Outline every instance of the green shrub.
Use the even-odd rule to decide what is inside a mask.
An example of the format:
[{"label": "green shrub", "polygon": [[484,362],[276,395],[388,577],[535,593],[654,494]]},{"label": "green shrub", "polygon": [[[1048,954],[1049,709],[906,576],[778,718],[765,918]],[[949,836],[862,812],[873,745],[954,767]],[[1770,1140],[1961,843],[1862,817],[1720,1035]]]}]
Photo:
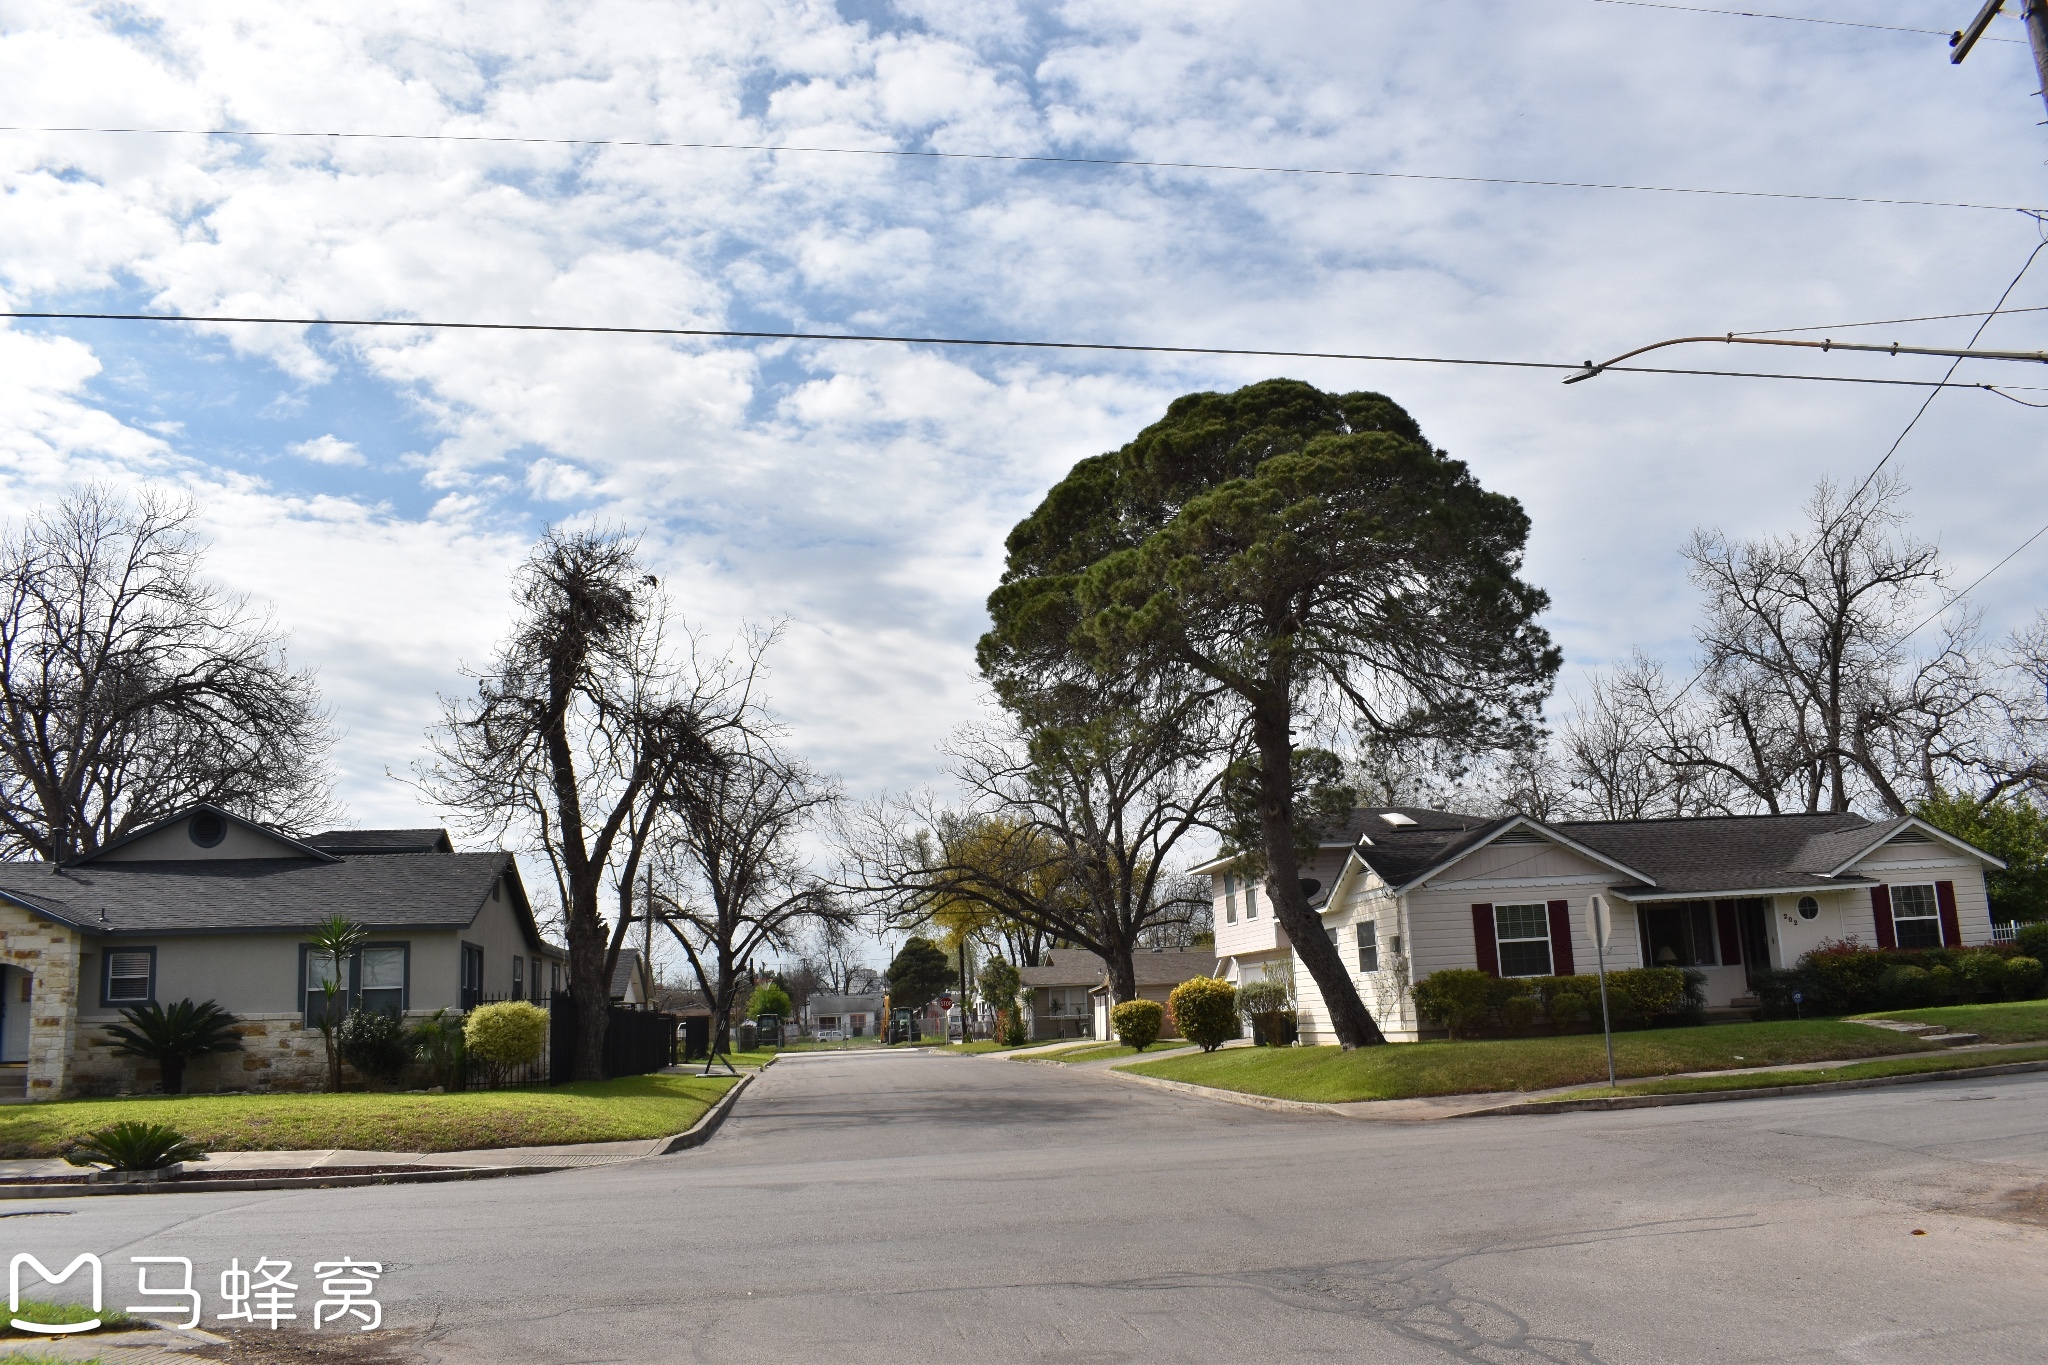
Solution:
[{"label": "green shrub", "polygon": [[448,1018],[447,1009],[437,1010],[413,1029],[410,1038],[412,1050],[425,1062],[432,1086],[450,1090],[460,1090],[464,1083],[465,1052],[462,1021]]},{"label": "green shrub", "polygon": [[1997,952],[1978,950],[1956,952],[1951,963],[1960,991],[1969,998],[1980,1000],[1998,1000],[2004,995],[2006,982],[2005,957]]},{"label": "green shrub", "polygon": [[1158,1039],[1164,1019],[1165,1009],[1159,1002],[1145,999],[1134,999],[1117,1003],[1110,1012],[1111,1027],[1120,1041],[1125,1045],[1141,1052]]},{"label": "green shrub", "polygon": [[63,1153],[65,1161],[74,1166],[92,1166],[117,1171],[156,1171],[179,1163],[206,1160],[204,1149],[168,1124],[133,1120],[118,1122],[77,1138]]},{"label": "green shrub", "polygon": [[1187,1041],[1198,1045],[1206,1052],[1212,1052],[1239,1033],[1237,992],[1226,980],[1204,976],[1198,976],[1178,984],[1170,994],[1169,1004],[1179,1032]]},{"label": "green shrub", "polygon": [[1903,963],[1888,967],[1877,980],[1874,990],[1875,1003],[1881,1008],[1917,1008],[1933,1003],[1933,991],[1929,973],[1919,966]]},{"label": "green shrub", "polygon": [[2018,925],[2014,943],[2020,954],[2041,961],[2048,961],[2048,921]]},{"label": "green shrub", "polygon": [[470,1011],[464,1022],[463,1035],[466,1054],[493,1067],[508,1068],[530,1064],[539,1058],[548,1041],[549,1017],[547,1012],[527,1002],[509,1001],[485,1005]]},{"label": "green shrub", "polygon": [[1591,996],[1577,989],[1558,988],[1550,991],[1544,999],[1545,1015],[1561,1031],[1588,1020],[1597,1008],[1598,988],[1596,981]]},{"label": "green shrub", "polygon": [[1629,969],[1608,973],[1608,989],[1611,1013],[1617,1018],[1644,1026],[1662,1017],[1677,1015],[1683,1007],[1687,991],[1685,969],[1665,967]]},{"label": "green shrub", "polygon": [[769,981],[756,986],[750,996],[745,1011],[746,1018],[757,1018],[764,1014],[770,1014],[787,1021],[793,1014],[793,1004],[787,991],[775,982]]},{"label": "green shrub", "polygon": [[1417,1008],[1425,1017],[1442,1026],[1455,1038],[1483,1025],[1492,1010],[1491,993],[1495,979],[1483,972],[1471,969],[1443,969],[1435,972],[1414,985],[1413,995]]},{"label": "green shrub", "polygon": [[2005,978],[2003,985],[2005,998],[2013,1000],[2032,999],[2040,990],[2044,976],[2044,965],[2041,960],[2030,956],[2014,956],[2004,960],[2003,970]]},{"label": "green shrub", "polygon": [[1258,1027],[1267,1046],[1284,1045],[1288,1028],[1293,1022],[1294,996],[1291,975],[1284,967],[1276,971],[1269,965],[1260,978],[1242,983],[1237,992],[1238,1009]]},{"label": "green shrub", "polygon": [[364,1076],[394,1085],[415,1053],[415,1042],[394,1011],[357,1009],[346,1016],[338,1028],[336,1041],[343,1060]]},{"label": "green shrub", "polygon": [[1541,1011],[1540,1003],[1533,994],[1520,994],[1509,998],[1499,1007],[1503,1022],[1510,1031],[1518,1035],[1525,1031],[1536,1019]]},{"label": "green shrub", "polygon": [[1872,1006],[1876,1002],[1880,977],[1898,961],[1880,951],[1843,941],[1825,942],[1800,960],[1806,1012],[1846,1013]]}]

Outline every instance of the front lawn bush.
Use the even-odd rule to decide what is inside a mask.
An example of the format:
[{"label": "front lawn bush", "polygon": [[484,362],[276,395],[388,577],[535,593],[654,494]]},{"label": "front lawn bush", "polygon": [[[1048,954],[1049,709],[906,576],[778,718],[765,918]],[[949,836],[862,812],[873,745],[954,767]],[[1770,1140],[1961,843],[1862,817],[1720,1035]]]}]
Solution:
[{"label": "front lawn bush", "polygon": [[187,997],[166,1008],[156,1001],[121,1009],[124,1024],[108,1026],[105,1031],[116,1040],[114,1052],[156,1062],[161,1067],[162,1089],[167,1096],[181,1094],[187,1061],[192,1057],[242,1049],[243,1043],[237,1028],[238,1018],[210,1000],[197,1004]]},{"label": "front lawn bush", "polygon": [[204,1149],[168,1124],[145,1121],[122,1121],[86,1134],[74,1141],[63,1153],[65,1161],[74,1166],[93,1166],[115,1171],[149,1171],[207,1158]]},{"label": "front lawn bush", "polygon": [[1164,1019],[1165,1009],[1157,1000],[1134,999],[1115,1004],[1110,1013],[1111,1027],[1121,1043],[1141,1052],[1158,1039]]},{"label": "front lawn bush", "polygon": [[2048,920],[2043,922],[2023,924],[2016,929],[2015,946],[2020,954],[2041,961],[2048,961]]},{"label": "front lawn bush", "polygon": [[1211,1052],[1239,1034],[1237,992],[1226,980],[1204,976],[1197,976],[1179,984],[1170,994],[1169,1004],[1183,1038],[1201,1047],[1204,1052]]},{"label": "front lawn bush", "polygon": [[1650,1025],[1661,1017],[1678,1015],[1685,1005],[1688,985],[1685,969],[1673,967],[1628,969],[1609,973],[1607,978],[1611,1013],[1620,1019],[1640,1025]]},{"label": "front lawn bush", "polygon": [[358,1009],[346,1016],[337,1030],[337,1043],[342,1059],[363,1075],[389,1085],[396,1083],[415,1053],[415,1041],[392,1010]]},{"label": "front lawn bush", "polygon": [[1284,969],[1276,972],[1269,966],[1258,979],[1243,982],[1238,989],[1237,1000],[1239,1010],[1252,1021],[1259,1036],[1267,1046],[1282,1046],[1287,1043],[1290,1027],[1294,1022],[1294,995],[1290,974]]},{"label": "front lawn bush", "polygon": [[[1599,1005],[1599,985],[1597,976],[1497,978],[1473,969],[1445,969],[1432,974],[1414,986],[1414,997],[1422,1016],[1446,1028],[1453,1038],[1468,1038],[1484,1032],[1501,1031],[1518,1034],[1533,1026],[1539,1014],[1561,1033],[1596,1017]],[[1645,1026],[1660,1022],[1698,1022],[1704,1007],[1702,974],[1678,968],[1624,969],[1608,973],[1610,1011],[1617,1023]]]},{"label": "front lawn bush", "polygon": [[1425,1017],[1446,1028],[1452,1038],[1464,1035],[1484,1024],[1492,1012],[1490,993],[1495,979],[1483,972],[1471,969],[1445,969],[1433,973],[1413,986],[1413,996],[1418,1009]]},{"label": "front lawn bush", "polygon": [[2004,1000],[2030,1000],[2039,994],[2044,979],[2044,963],[2033,956],[2015,956],[2004,959]]},{"label": "front lawn bush", "polygon": [[527,1002],[509,1001],[481,1006],[468,1012],[463,1031],[465,1051],[468,1058],[501,1070],[527,1065],[537,1061],[548,1041],[549,1019],[547,1012]]}]

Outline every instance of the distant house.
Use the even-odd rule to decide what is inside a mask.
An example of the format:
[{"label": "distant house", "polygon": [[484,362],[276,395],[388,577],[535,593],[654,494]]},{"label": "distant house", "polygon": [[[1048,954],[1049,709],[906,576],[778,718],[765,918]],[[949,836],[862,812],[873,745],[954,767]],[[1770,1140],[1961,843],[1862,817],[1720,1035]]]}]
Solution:
[{"label": "distant house", "polygon": [[638,949],[622,948],[615,964],[610,984],[610,998],[613,1003],[633,1008],[654,1008],[656,989],[651,968]]},{"label": "distant house", "polygon": [[487,999],[547,999],[544,984],[561,978],[565,952],[542,939],[511,853],[457,853],[441,829],[336,831],[299,839],[202,803],[68,864],[0,862],[0,1060],[25,1069],[25,1094],[35,1099],[146,1088],[156,1083],[155,1069],[113,1054],[103,1029],[129,1004],[212,999],[241,1018],[246,1051],[197,1059],[186,1077],[191,1089],[304,1089],[321,1082],[325,1057],[316,1027],[328,965],[306,943],[307,932],[337,912],[368,927],[370,941],[345,965],[343,992],[350,1007],[389,1009],[406,1016],[471,1008]]},{"label": "distant house", "polygon": [[864,1037],[878,1035],[885,1023],[883,993],[877,992],[869,994],[839,995],[812,994],[803,1006],[803,1017],[806,1030],[814,1034],[821,1031],[837,1030],[849,1037]]},{"label": "distant house", "polygon": [[1047,952],[1043,964],[1020,968],[1029,1036],[1033,1041],[1094,1036],[1094,1009],[1090,993],[1102,978],[1103,961],[1092,952],[1076,949],[1055,949]]},{"label": "distant house", "polygon": [[[1135,952],[1133,959],[1138,998],[1156,1001],[1166,1007],[1173,989],[1191,978],[1213,974],[1217,956],[1210,950],[1159,950]],[[1105,969],[1100,982],[1089,992],[1095,1037],[1107,1039],[1113,1035],[1110,1019],[1111,1008],[1117,1003]],[[1181,1036],[1169,1007],[1162,1024],[1161,1038],[1176,1039]]]},{"label": "distant house", "polygon": [[[1608,967],[1675,966],[1702,972],[1709,1009],[1753,1008],[1758,969],[1788,967],[1826,940],[1905,948],[1978,945],[1993,941],[1984,871],[2005,866],[1999,859],[1912,816],[1873,820],[1851,813],[1584,822],[1477,816],[1417,808],[1361,809],[1301,870],[1312,907],[1385,1035],[1409,1041],[1438,1031],[1415,1011],[1411,986],[1439,969],[1476,969],[1501,978],[1592,972],[1597,954],[1588,923],[1589,898],[1600,893],[1612,909]],[[1219,973],[1236,983],[1274,973],[1294,986],[1303,1043],[1335,1042],[1319,991],[1272,914],[1262,884],[1243,875],[1241,860],[1228,856],[1196,870],[1212,877]]]}]

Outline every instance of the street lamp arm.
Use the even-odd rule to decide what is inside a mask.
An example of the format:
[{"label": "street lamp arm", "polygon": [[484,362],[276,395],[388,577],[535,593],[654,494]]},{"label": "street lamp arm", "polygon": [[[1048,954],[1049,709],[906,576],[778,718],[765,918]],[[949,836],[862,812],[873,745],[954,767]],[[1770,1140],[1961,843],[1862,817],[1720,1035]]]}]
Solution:
[{"label": "street lamp arm", "polygon": [[1894,355],[1922,355],[1939,357],[2048,363],[2048,351],[2012,351],[1914,346],[1897,343],[1873,344],[1738,336],[1729,334],[1721,336],[1694,336],[1669,339],[1630,350],[1599,364],[1588,362],[1583,370],[1565,379],[1564,384],[1575,384],[1591,378],[1634,357],[1667,347],[1699,343],[1769,346],[1864,352]]}]

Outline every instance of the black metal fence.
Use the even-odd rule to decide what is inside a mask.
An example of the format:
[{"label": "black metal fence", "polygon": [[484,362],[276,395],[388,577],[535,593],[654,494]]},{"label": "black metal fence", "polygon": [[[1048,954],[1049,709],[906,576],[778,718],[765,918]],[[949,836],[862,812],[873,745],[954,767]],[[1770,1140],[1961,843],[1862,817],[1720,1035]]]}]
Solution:
[{"label": "black metal fence", "polygon": [[[650,1073],[678,1063],[678,1015],[613,1005],[609,1007],[604,1050],[605,1079]],[[570,994],[557,991],[551,1001],[550,1051],[552,1074],[558,1082],[572,1077],[580,1031],[579,1020]]]}]

